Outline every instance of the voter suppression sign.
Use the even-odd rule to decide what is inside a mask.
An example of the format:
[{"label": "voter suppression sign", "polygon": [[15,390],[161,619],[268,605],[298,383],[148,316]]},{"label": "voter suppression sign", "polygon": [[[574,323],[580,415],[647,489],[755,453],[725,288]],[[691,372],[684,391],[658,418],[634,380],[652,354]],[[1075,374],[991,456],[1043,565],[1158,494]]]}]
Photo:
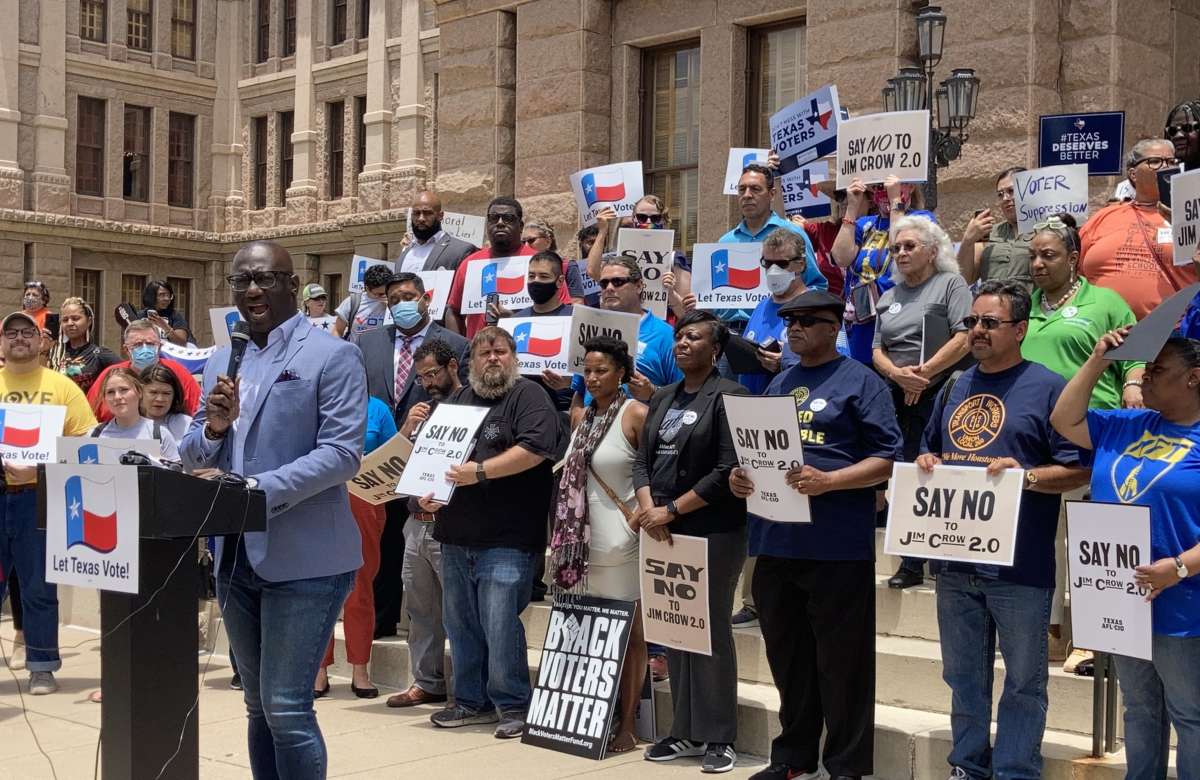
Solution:
[{"label": "voter suppression sign", "polygon": [[895,463],[890,483],[889,510],[885,540],[885,553],[892,555],[1009,566],[1013,563],[1021,494],[1024,483],[1024,469],[1007,469],[996,477],[989,477],[984,467],[938,465],[928,473],[911,463]]},{"label": "voter suppression sign", "polygon": [[1086,164],[1090,176],[1123,175],[1122,157],[1124,146],[1124,111],[1040,116],[1039,124],[1039,167],[1075,164]]}]

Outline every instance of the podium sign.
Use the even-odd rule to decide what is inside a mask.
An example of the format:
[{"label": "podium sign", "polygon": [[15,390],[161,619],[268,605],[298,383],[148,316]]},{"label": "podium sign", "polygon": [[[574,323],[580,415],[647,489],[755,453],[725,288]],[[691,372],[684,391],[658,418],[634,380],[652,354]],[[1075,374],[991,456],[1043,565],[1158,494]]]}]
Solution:
[{"label": "podium sign", "polygon": [[139,507],[136,469],[128,466],[59,464],[48,464],[45,469],[46,488],[46,580],[53,583],[129,593],[138,593],[139,525]]}]

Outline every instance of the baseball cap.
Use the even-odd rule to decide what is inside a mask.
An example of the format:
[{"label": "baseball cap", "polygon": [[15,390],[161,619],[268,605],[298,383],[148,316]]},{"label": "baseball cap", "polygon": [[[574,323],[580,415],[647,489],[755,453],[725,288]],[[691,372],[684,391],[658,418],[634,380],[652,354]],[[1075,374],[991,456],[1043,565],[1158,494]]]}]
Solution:
[{"label": "baseball cap", "polygon": [[314,283],[310,283],[304,287],[302,300],[305,302],[316,298],[327,297],[327,294],[325,290],[321,285]]},{"label": "baseball cap", "polygon": [[841,299],[824,290],[810,289],[780,307],[777,316],[784,318],[796,314],[824,310],[835,312],[840,320],[844,312],[845,304]]},{"label": "baseball cap", "polygon": [[0,323],[0,331],[5,330],[11,322],[18,319],[22,319],[28,322],[35,327],[38,327],[37,322],[29,315],[23,311],[16,311],[5,316],[2,323]]}]

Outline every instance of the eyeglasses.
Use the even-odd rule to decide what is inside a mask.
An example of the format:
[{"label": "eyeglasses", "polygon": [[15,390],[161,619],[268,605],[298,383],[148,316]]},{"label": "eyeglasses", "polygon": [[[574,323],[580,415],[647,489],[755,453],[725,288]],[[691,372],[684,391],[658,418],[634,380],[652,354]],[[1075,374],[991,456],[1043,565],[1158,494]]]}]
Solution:
[{"label": "eyeglasses", "polygon": [[439,367],[422,372],[418,372],[417,376],[419,381],[426,382],[430,382],[435,380],[442,374],[446,367],[440,365]]},{"label": "eyeglasses", "polygon": [[789,328],[793,326],[797,326],[803,328],[808,328],[820,323],[832,325],[838,325],[837,321],[828,318],[805,315],[789,316],[783,318]]},{"label": "eyeglasses", "polygon": [[891,250],[893,254],[898,254],[902,252],[912,252],[923,245],[916,242],[909,241],[907,242],[899,242],[892,245]]},{"label": "eyeglasses", "polygon": [[630,283],[632,280],[627,277],[616,277],[614,278],[602,279],[597,282],[597,285],[603,290],[611,287],[618,289]]},{"label": "eyeglasses", "polygon": [[963,325],[969,330],[973,330],[977,324],[981,324],[985,331],[990,331],[998,329],[1003,324],[1013,324],[1019,322],[1018,320],[1004,320],[990,316],[985,316],[981,317],[973,315],[968,315],[962,319]]},{"label": "eyeglasses", "polygon": [[1194,123],[1186,123],[1178,125],[1168,125],[1165,129],[1164,133],[1165,137],[1169,138],[1179,134],[1188,134],[1200,130],[1200,124]]},{"label": "eyeglasses", "polygon": [[227,276],[226,280],[232,290],[242,292],[248,290],[252,281],[260,290],[268,290],[274,288],[280,278],[289,279],[294,275],[290,272],[278,271],[271,271],[263,272],[258,272]]},{"label": "eyeglasses", "polygon": [[1141,164],[1145,164],[1150,170],[1159,170],[1169,165],[1177,165],[1178,159],[1174,157],[1149,156],[1142,158],[1134,163],[1134,167]]},{"label": "eyeglasses", "polygon": [[160,347],[161,343],[159,340],[151,339],[143,339],[135,341],[127,342],[124,344],[130,350],[141,347],[151,347],[156,348]]},{"label": "eyeglasses", "polygon": [[996,195],[997,199],[1002,201],[1007,200],[1011,200],[1015,198],[1015,191],[1013,187],[1002,189],[996,191]]},{"label": "eyeglasses", "polygon": [[24,327],[26,328],[4,330],[3,334],[5,338],[11,340],[19,337],[29,339],[38,337],[39,333],[39,329],[35,327]]},{"label": "eyeglasses", "polygon": [[489,213],[486,218],[487,222],[496,224],[501,223],[514,225],[522,220],[516,213]]},{"label": "eyeglasses", "polygon": [[637,224],[652,224],[656,226],[661,226],[664,221],[663,214],[648,214],[634,213],[634,219]]},{"label": "eyeglasses", "polygon": [[805,258],[799,257],[793,257],[789,259],[770,259],[763,257],[760,261],[761,266],[766,269],[775,266],[785,269],[793,263],[800,261]]}]

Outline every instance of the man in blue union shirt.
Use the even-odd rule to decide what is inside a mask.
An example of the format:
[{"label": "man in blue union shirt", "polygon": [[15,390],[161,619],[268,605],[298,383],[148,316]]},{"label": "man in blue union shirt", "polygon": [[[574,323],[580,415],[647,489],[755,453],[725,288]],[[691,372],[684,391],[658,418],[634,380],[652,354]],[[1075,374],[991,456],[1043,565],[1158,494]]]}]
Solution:
[{"label": "man in blue union shirt", "polygon": [[[1021,343],[1028,329],[1030,294],[1016,281],[984,282],[976,295],[971,314],[966,319],[972,354],[978,362],[937,398],[917,466],[929,472],[942,463],[961,466],[984,464],[991,475],[1009,468],[1025,469],[1025,483],[1020,505],[1013,567],[953,562],[945,565],[937,581],[937,605],[944,678],[951,689],[952,749],[948,758],[955,778],[1035,778],[1041,776],[1041,746],[1047,709],[1048,631],[1055,570],[1054,544],[1062,493],[1088,483],[1089,471],[1079,466],[1079,452],[1050,426],[1049,417],[1066,382],[1056,372],[1021,358]],[[997,734],[993,748],[990,742],[993,660],[998,640],[1007,673],[997,712]]]},{"label": "man in blue union shirt", "polygon": [[[902,438],[888,387],[875,371],[838,353],[836,343],[845,304],[829,292],[809,290],[783,305],[779,314],[787,323],[787,341],[799,362],[769,383],[767,395],[790,395],[795,399],[805,465],[787,472],[789,485],[809,498],[812,523],[771,522],[749,514],[749,553],[758,558],[752,585],[770,668],[781,697],[781,734],[773,741],[770,766],[754,777],[768,780],[815,776],[821,763],[833,778],[857,778],[873,774],[875,613],[874,550],[875,486],[885,481],[901,454]],[[730,486],[736,496],[746,497],[754,490],[750,472],[738,467],[731,473]],[[822,731],[826,733],[822,756],[820,749]]]}]

